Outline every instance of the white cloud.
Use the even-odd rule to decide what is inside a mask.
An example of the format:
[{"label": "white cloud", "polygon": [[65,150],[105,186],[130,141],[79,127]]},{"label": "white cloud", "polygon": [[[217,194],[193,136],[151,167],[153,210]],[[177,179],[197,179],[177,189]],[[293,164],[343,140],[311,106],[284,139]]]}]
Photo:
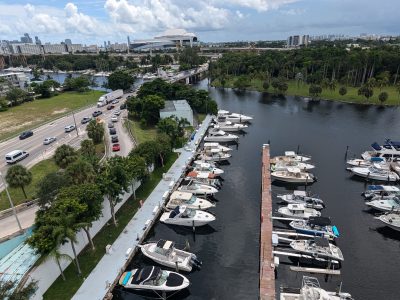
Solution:
[{"label": "white cloud", "polygon": [[236,10],[236,14],[239,19],[240,19],[244,18],[244,15],[238,10]]},{"label": "white cloud", "polygon": [[218,3],[224,2],[229,4],[234,5],[245,7],[246,7],[257,10],[258,11],[266,11],[272,9],[277,9],[282,6],[288,4],[300,1],[301,0],[215,0],[217,4]]},{"label": "white cloud", "polygon": [[68,31],[73,31],[88,35],[93,34],[99,34],[104,33],[105,29],[103,25],[94,18],[79,12],[78,13],[78,8],[75,4],[71,3],[67,3],[64,9],[66,14],[66,23]]},{"label": "white cloud", "polygon": [[281,12],[284,14],[292,16],[304,14],[307,11],[304,9],[291,9],[287,10],[282,10]]}]

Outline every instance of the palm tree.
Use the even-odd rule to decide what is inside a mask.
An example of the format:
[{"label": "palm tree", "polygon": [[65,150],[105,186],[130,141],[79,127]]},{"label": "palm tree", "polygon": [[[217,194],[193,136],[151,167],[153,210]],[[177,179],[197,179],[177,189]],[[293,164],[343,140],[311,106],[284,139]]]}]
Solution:
[{"label": "palm tree", "polygon": [[22,165],[14,165],[8,169],[6,176],[6,180],[10,187],[15,188],[20,187],[22,190],[25,197],[25,199],[27,199],[27,195],[25,190],[25,186],[30,184],[32,181],[32,173]]},{"label": "palm tree", "polygon": [[66,173],[68,177],[69,176],[72,183],[78,185],[76,184],[90,183],[94,182],[96,175],[92,165],[88,162],[82,159],[79,159],[69,165],[66,169]]},{"label": "palm tree", "polygon": [[75,150],[71,146],[67,145],[63,144],[65,145],[62,145],[56,149],[54,157],[56,165],[60,167],[61,168],[65,169],[68,165],[77,160],[78,156]]},{"label": "palm tree", "polygon": [[70,224],[69,220],[69,216],[64,216],[59,219],[59,225],[54,230],[54,235],[62,240],[63,245],[66,241],[67,243],[68,239],[71,244],[72,249],[74,256],[74,260],[77,267],[78,273],[80,275],[81,275],[81,271],[80,266],[75,247],[75,243],[77,242],[76,235],[76,230],[75,224]]},{"label": "palm tree", "polygon": [[87,126],[87,130],[89,138],[91,138],[95,144],[98,144],[102,142],[103,141],[104,133],[104,128],[102,124],[98,123],[94,120],[91,120]]},{"label": "palm tree", "polygon": [[58,251],[59,243],[57,243],[57,247],[53,248],[53,249],[48,255],[48,257],[53,258],[56,262],[61,274],[63,280],[65,281],[66,279],[65,275],[61,266],[60,261],[64,259],[65,260],[73,261],[72,260],[72,259],[69,255],[61,253]]}]

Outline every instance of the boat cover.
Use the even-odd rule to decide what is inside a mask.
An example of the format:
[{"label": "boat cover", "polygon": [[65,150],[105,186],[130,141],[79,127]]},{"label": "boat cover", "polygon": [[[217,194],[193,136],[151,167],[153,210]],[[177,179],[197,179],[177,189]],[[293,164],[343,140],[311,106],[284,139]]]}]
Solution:
[{"label": "boat cover", "polygon": [[166,284],[166,286],[171,287],[176,287],[181,286],[184,280],[182,276],[178,274],[171,272],[170,272],[167,279]]},{"label": "boat cover", "polygon": [[331,221],[330,218],[326,217],[313,217],[311,216],[308,220],[310,224],[322,226],[326,226],[331,225]]},{"label": "boat cover", "polygon": [[161,268],[153,266],[148,266],[141,269],[136,272],[133,279],[132,280],[132,284],[139,284],[145,281],[156,278],[159,274],[161,272],[162,272]]},{"label": "boat cover", "polygon": [[382,162],[386,159],[380,157],[371,157],[371,162]]},{"label": "boat cover", "polygon": [[371,146],[374,150],[378,151],[382,150],[382,148],[378,143],[374,142],[375,143],[371,144]]},{"label": "boat cover", "polygon": [[180,213],[180,209],[179,209],[180,207],[178,206],[176,207],[175,208],[175,209],[170,212],[169,218],[173,218]]},{"label": "boat cover", "polygon": [[315,240],[316,246],[317,246],[325,248],[328,248],[329,247],[329,243],[328,239],[327,239],[323,237],[315,237],[314,242]]},{"label": "boat cover", "polygon": [[400,142],[398,141],[393,141],[389,139],[388,140],[387,138],[386,143],[391,145],[395,147],[400,147]]}]

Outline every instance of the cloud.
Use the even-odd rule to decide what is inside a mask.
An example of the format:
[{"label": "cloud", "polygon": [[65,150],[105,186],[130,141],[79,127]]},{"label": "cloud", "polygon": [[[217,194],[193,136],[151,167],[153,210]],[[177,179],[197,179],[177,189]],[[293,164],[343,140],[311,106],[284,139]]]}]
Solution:
[{"label": "cloud", "polygon": [[239,19],[240,19],[244,18],[244,15],[238,10],[236,10],[236,14]]},{"label": "cloud", "polygon": [[287,4],[294,3],[299,1],[301,0],[221,0],[215,0],[219,3],[224,2],[234,5],[251,8],[261,12],[273,9],[277,9]]},{"label": "cloud", "polygon": [[97,34],[104,34],[106,30],[103,25],[94,18],[79,12],[78,13],[78,8],[75,4],[71,3],[67,3],[64,9],[66,16],[66,24],[69,31],[73,31],[78,32],[82,34],[88,35]]}]

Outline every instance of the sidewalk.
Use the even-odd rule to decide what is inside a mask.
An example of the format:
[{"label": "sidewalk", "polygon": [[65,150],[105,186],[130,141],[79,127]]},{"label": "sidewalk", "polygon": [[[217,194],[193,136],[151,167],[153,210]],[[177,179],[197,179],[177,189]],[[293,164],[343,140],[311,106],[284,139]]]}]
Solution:
[{"label": "sidewalk", "polygon": [[[10,215],[2,219],[0,219],[0,239],[2,239],[19,231],[19,228],[16,220],[14,215]],[[29,228],[33,225],[35,218],[36,212],[38,209],[37,205],[32,205],[32,207],[28,208],[27,209],[17,213],[20,222],[23,229]]]}]

